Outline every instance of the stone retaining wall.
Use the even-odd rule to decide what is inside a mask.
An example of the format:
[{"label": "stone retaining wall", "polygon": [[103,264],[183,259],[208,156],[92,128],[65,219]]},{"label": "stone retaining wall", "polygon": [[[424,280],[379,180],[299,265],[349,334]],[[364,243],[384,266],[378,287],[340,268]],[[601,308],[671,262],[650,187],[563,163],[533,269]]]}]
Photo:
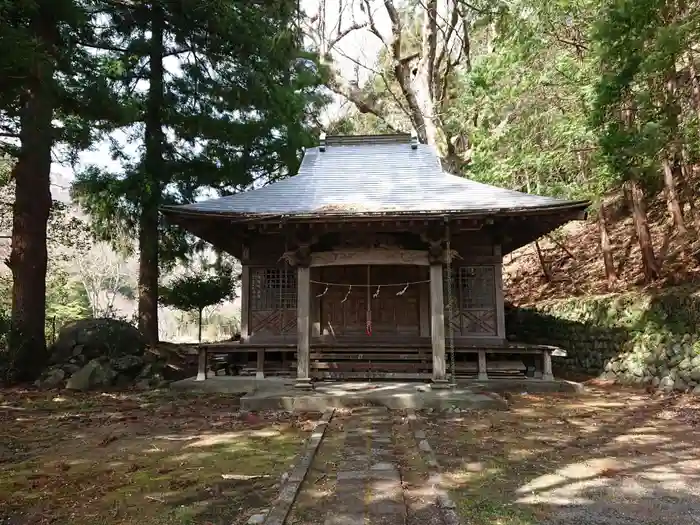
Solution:
[{"label": "stone retaining wall", "polygon": [[700,395],[700,297],[687,294],[667,293],[658,295],[625,294],[573,299],[541,303],[530,308],[506,308],[506,326],[509,340],[537,344],[558,345],[568,351],[567,358],[555,358],[556,368],[595,375],[627,384],[650,385],[667,390],[692,391]]}]

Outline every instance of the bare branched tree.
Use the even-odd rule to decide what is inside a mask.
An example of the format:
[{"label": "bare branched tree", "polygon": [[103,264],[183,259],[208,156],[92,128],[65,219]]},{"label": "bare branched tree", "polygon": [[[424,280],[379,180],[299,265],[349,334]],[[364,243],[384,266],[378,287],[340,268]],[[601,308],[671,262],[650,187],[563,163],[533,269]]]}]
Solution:
[{"label": "bare branched tree", "polygon": [[112,250],[110,246],[105,243],[100,243],[93,246],[84,256],[76,258],[78,274],[88,296],[92,311],[93,317],[113,317],[116,313],[116,307],[115,302],[119,295],[123,295],[131,299],[134,284],[133,273],[124,259]]},{"label": "bare branched tree", "polygon": [[[449,165],[450,159],[460,154],[467,146],[463,138],[450,136],[444,125],[444,114],[450,93],[450,84],[457,70],[471,68],[470,30],[475,19],[480,13],[460,0],[420,0],[408,3],[397,0],[320,0],[318,11],[305,17],[306,32],[332,70],[329,88],[354,104],[359,112],[373,114],[391,129],[413,127],[421,142],[434,145]],[[357,57],[357,48],[350,52],[343,45],[352,35],[362,31],[379,43],[381,56],[386,67]],[[388,97],[380,98],[362,87],[358,76],[361,69],[372,79],[380,78],[385,87]],[[386,102],[387,98],[401,111],[401,122],[391,118]],[[355,79],[340,70],[339,63],[345,61],[354,64]]]}]

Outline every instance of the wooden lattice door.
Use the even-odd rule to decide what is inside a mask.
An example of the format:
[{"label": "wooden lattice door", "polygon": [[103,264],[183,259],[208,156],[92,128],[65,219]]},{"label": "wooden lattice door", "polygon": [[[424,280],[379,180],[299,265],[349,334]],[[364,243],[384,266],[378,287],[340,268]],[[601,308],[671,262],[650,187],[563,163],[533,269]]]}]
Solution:
[{"label": "wooden lattice door", "polygon": [[293,268],[283,267],[257,267],[251,268],[250,305],[250,322],[251,334],[257,337],[263,337],[267,336],[287,338],[296,338],[296,331],[297,315],[296,311],[297,301],[297,285],[296,272]]}]

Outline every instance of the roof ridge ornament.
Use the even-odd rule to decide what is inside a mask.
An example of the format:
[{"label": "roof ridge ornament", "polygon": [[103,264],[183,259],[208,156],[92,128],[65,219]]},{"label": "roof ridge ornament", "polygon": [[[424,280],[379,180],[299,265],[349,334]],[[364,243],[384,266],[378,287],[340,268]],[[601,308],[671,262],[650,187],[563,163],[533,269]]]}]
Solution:
[{"label": "roof ridge ornament", "polygon": [[413,129],[412,127],[411,134],[411,149],[415,150],[418,146],[419,140],[418,142],[418,137],[417,132],[414,127]]},{"label": "roof ridge ornament", "polygon": [[324,132],[323,131],[320,135],[320,142],[319,149],[321,152],[325,152],[326,148],[326,133]]}]

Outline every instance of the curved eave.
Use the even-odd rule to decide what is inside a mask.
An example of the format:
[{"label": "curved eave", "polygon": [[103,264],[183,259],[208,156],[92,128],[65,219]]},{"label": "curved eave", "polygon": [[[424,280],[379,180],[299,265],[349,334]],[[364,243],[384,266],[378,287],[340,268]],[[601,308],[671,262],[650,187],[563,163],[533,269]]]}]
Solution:
[{"label": "curved eave", "polygon": [[186,205],[161,207],[161,211],[164,215],[172,217],[176,216],[206,219],[229,219],[233,222],[239,221],[251,223],[258,222],[266,222],[272,220],[283,220],[297,222],[339,221],[369,219],[402,219],[417,217],[422,219],[435,218],[468,218],[548,214],[559,212],[565,213],[578,211],[582,214],[581,219],[585,218],[584,212],[590,205],[590,201],[565,201],[560,204],[538,206],[460,210],[394,211],[390,210],[377,212],[349,211],[324,211],[300,213],[278,213],[266,212],[258,213],[246,212],[198,210],[190,208]]},{"label": "curved eave", "polygon": [[573,220],[585,220],[586,210],[591,204],[587,201],[567,201],[560,204],[537,207],[475,210],[452,210],[428,212],[345,213],[307,214],[309,215],[258,214],[223,212],[216,213],[187,209],[183,206],[172,206],[162,207],[161,211],[169,220],[215,246],[240,258],[242,246],[250,226],[272,222],[302,223],[389,220],[408,220],[412,219],[429,220],[436,220],[468,218],[501,219],[500,223],[504,226],[498,234],[499,238],[494,240],[502,245],[502,251],[504,255],[530,243]]}]

